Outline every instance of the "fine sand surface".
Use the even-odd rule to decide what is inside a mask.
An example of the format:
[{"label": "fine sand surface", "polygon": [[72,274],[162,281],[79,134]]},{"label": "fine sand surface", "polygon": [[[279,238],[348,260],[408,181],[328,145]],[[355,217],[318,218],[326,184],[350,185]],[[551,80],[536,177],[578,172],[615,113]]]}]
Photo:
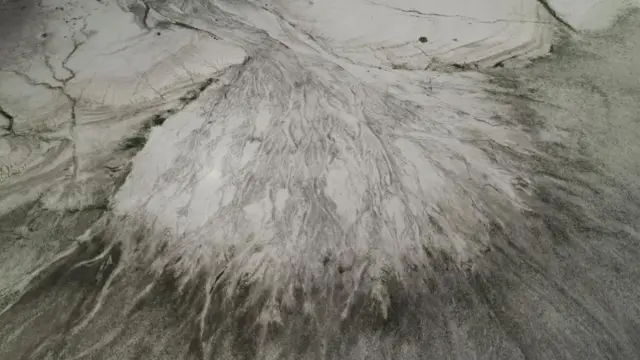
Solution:
[{"label": "fine sand surface", "polygon": [[640,2],[628,0],[324,0],[225,1],[215,0],[0,0],[0,359],[201,359],[541,359],[640,359],[640,109]]}]

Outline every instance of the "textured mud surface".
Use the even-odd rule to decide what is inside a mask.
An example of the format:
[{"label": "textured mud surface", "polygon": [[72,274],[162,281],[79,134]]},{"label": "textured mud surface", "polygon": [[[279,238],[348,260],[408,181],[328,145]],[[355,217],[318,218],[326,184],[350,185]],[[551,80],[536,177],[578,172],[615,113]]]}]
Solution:
[{"label": "textured mud surface", "polygon": [[[461,10],[385,6],[367,1],[367,9],[342,5],[363,19],[395,13],[408,17],[391,34],[372,28],[364,35],[340,17],[333,28],[326,24],[339,11],[322,4],[287,2],[130,2],[0,3],[0,355],[0,359],[630,359],[640,358],[640,265],[640,141],[640,12],[628,11],[609,28],[586,31],[569,7],[521,0],[516,18],[493,18],[476,8],[473,20]],[[413,21],[421,21],[434,32],[403,38]],[[442,30],[461,27],[445,19],[463,20],[472,27],[446,40]],[[499,37],[513,26],[531,32],[521,38]],[[506,28],[491,28],[479,41],[476,27],[504,23]]]}]

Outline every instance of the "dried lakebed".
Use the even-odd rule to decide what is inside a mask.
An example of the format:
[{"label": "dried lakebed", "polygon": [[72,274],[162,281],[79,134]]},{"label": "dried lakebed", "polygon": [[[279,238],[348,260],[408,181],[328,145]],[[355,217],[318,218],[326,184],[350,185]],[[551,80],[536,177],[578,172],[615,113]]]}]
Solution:
[{"label": "dried lakebed", "polygon": [[464,7],[462,1],[357,1],[296,2],[49,1],[0,3],[0,359],[632,359],[640,357],[640,264],[640,142],[640,12],[624,8],[629,2],[592,0],[577,7],[570,1],[487,0]]}]

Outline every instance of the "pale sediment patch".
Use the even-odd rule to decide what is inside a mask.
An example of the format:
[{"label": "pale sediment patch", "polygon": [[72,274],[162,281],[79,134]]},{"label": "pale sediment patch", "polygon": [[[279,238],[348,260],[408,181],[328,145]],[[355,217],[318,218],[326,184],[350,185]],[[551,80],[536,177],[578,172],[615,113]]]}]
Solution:
[{"label": "pale sediment patch", "polygon": [[[188,277],[202,270],[214,275],[226,268],[224,277],[233,277],[232,283],[247,276],[269,288],[287,287],[294,275],[312,279],[321,277],[327,266],[323,259],[340,257],[343,252],[355,251],[355,263],[366,265],[371,279],[388,270],[401,275],[408,267],[426,263],[423,247],[446,253],[459,262],[471,261],[489,246],[489,223],[504,223],[524,206],[512,185],[517,177],[526,176],[523,168],[506,168],[492,161],[475,143],[491,142],[523,152],[529,144],[515,144],[508,136],[515,132],[479,122],[475,119],[489,114],[456,113],[425,93],[420,102],[404,101],[374,87],[361,85],[344,70],[318,67],[308,71],[294,61],[271,60],[267,53],[234,70],[235,87],[223,93],[212,93],[198,102],[201,107],[216,104],[208,110],[186,111],[171,119],[166,126],[153,132],[146,147],[137,157],[130,177],[116,197],[115,215],[125,217],[125,225],[115,221],[117,229],[134,233],[140,226],[148,231],[150,252],[165,251],[155,260],[162,269],[169,264]],[[286,199],[275,201],[278,193],[286,192]],[[430,116],[428,109],[433,109],[440,116]],[[276,69],[287,68],[286,76]]]}]

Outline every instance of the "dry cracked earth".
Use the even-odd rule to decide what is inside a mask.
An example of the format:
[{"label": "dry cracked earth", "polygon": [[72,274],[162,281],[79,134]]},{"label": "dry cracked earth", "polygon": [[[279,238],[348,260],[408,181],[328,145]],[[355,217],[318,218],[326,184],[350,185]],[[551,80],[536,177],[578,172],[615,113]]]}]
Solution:
[{"label": "dry cracked earth", "polygon": [[13,360],[398,359],[459,360],[640,359],[640,11],[636,0],[571,0],[0,0],[0,360]]}]

